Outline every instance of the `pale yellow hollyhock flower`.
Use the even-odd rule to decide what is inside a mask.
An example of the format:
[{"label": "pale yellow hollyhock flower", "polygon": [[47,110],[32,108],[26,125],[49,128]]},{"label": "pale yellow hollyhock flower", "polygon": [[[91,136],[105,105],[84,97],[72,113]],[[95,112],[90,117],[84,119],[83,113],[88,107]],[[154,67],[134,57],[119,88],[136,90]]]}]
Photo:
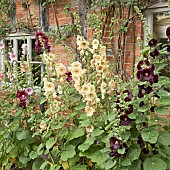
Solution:
[{"label": "pale yellow hollyhock flower", "polygon": [[77,62],[73,62],[71,65],[71,67],[82,67],[82,64],[80,62],[76,61]]},{"label": "pale yellow hollyhock flower", "polygon": [[105,66],[100,64],[101,65],[97,65],[96,67],[96,71],[100,74],[102,74],[104,72]]},{"label": "pale yellow hollyhock flower", "polygon": [[86,93],[86,100],[88,101],[92,101],[96,99],[97,97],[95,92],[90,92],[92,91]]},{"label": "pale yellow hollyhock flower", "polygon": [[93,58],[95,61],[95,63],[99,63],[100,64],[102,60],[102,56],[97,54],[95,54],[94,53]]},{"label": "pale yellow hollyhock flower", "polygon": [[83,40],[83,37],[79,35],[77,37],[77,45],[80,45]]},{"label": "pale yellow hollyhock flower", "polygon": [[99,52],[100,50],[101,55],[105,55],[106,53],[106,47],[104,46],[100,46]]},{"label": "pale yellow hollyhock flower", "polygon": [[85,108],[86,115],[90,117],[92,116],[95,111],[95,109],[93,107],[87,106]]},{"label": "pale yellow hollyhock flower", "polygon": [[91,66],[94,67],[95,60],[93,58],[90,62]]},{"label": "pale yellow hollyhock flower", "polygon": [[80,49],[87,49],[89,45],[89,42],[85,40],[81,41],[81,42],[79,46]]},{"label": "pale yellow hollyhock flower", "polygon": [[75,89],[79,92],[80,90],[81,92],[81,88],[80,84],[76,83],[77,84],[74,84]]},{"label": "pale yellow hollyhock flower", "polygon": [[90,92],[94,92],[95,94],[95,86],[89,83],[90,88]]},{"label": "pale yellow hollyhock flower", "polygon": [[94,126],[92,125],[90,125],[85,128],[87,133],[92,133],[94,129]]},{"label": "pale yellow hollyhock flower", "polygon": [[86,94],[89,90],[90,92],[90,88],[88,84],[84,84],[81,89],[80,94]]},{"label": "pale yellow hollyhock flower", "polygon": [[72,79],[76,82],[80,82],[80,76],[76,75],[72,75]]},{"label": "pale yellow hollyhock flower", "polygon": [[45,82],[44,83],[44,88],[46,92],[53,92],[55,89],[55,87],[53,83],[51,82],[47,82],[49,81]]},{"label": "pale yellow hollyhock flower", "polygon": [[48,81],[47,78],[48,77],[44,77],[43,79],[44,83]]},{"label": "pale yellow hollyhock flower", "polygon": [[71,69],[72,77],[75,76],[81,77],[83,75],[83,71],[81,67],[72,67]]},{"label": "pale yellow hollyhock flower", "polygon": [[58,84],[57,90],[59,94],[62,94],[62,87],[59,85]]},{"label": "pale yellow hollyhock flower", "polygon": [[98,49],[99,43],[100,42],[96,39],[95,38],[92,42],[93,49]]},{"label": "pale yellow hollyhock flower", "polygon": [[63,74],[64,76],[67,71],[66,66],[61,63],[57,66],[56,67],[56,71],[59,77],[60,74],[62,76]]},{"label": "pale yellow hollyhock flower", "polygon": [[42,121],[39,126],[41,130],[41,131],[46,129],[47,125],[44,121]]},{"label": "pale yellow hollyhock flower", "polygon": [[56,55],[51,53],[48,53],[50,54],[46,57],[51,61],[55,61],[56,59]]}]

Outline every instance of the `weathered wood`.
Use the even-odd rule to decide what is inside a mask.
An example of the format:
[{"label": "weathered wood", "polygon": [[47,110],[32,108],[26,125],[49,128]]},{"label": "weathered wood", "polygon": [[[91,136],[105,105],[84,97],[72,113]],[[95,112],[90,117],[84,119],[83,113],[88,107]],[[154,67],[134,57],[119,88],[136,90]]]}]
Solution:
[{"label": "weathered wood", "polygon": [[49,27],[48,18],[48,7],[46,7],[42,6],[42,2],[40,0],[39,7],[39,25],[41,30],[45,32],[48,31],[48,25]]},{"label": "weathered wood", "polygon": [[79,12],[80,22],[81,28],[81,32],[85,39],[87,39],[87,31],[88,27],[86,22],[87,20],[88,6],[88,4],[86,0],[80,0],[78,4]]}]

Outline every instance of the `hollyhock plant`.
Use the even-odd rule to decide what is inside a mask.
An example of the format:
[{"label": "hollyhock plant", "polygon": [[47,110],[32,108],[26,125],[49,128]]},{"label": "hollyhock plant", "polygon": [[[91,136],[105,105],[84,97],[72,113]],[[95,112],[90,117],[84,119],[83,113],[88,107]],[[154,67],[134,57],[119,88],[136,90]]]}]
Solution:
[{"label": "hollyhock plant", "polygon": [[40,54],[44,53],[43,52],[43,48],[48,52],[50,52],[50,48],[51,48],[48,41],[48,37],[46,36],[44,32],[36,32],[35,39],[36,39],[35,46],[36,44],[35,48],[36,52]]},{"label": "hollyhock plant", "polygon": [[120,115],[120,125],[125,126],[127,126],[131,124],[132,122],[132,118],[131,120],[128,116],[128,114],[122,114],[124,115]]},{"label": "hollyhock plant", "polygon": [[118,138],[114,137],[111,137],[109,141],[110,141],[110,146],[111,150],[118,150],[121,146],[121,142]]},{"label": "hollyhock plant", "polygon": [[30,87],[28,87],[24,90],[29,94],[27,95],[31,95],[33,93],[33,89]]},{"label": "hollyhock plant", "polygon": [[24,90],[18,90],[17,93],[17,98],[22,102],[26,101],[28,98],[28,93]]},{"label": "hollyhock plant", "polygon": [[148,45],[151,47],[155,47],[157,44],[157,40],[153,38],[148,42]]}]

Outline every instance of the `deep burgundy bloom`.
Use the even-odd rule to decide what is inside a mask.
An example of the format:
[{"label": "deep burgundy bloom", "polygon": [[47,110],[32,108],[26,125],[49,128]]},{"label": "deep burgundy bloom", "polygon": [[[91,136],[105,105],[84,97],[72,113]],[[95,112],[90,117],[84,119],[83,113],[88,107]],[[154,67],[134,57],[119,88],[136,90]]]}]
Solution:
[{"label": "deep burgundy bloom", "polygon": [[26,102],[24,101],[20,101],[19,106],[25,109],[26,107]]},{"label": "deep burgundy bloom", "polygon": [[123,91],[123,93],[127,93],[127,97],[125,97],[125,100],[126,102],[131,101],[133,96],[131,91],[127,90]]},{"label": "deep burgundy bloom", "polygon": [[153,38],[148,42],[148,45],[151,47],[153,47],[157,45],[157,40]]},{"label": "deep burgundy bloom", "polygon": [[21,102],[22,102],[27,100],[28,98],[28,93],[24,90],[18,90],[17,93],[17,99],[18,97]]},{"label": "deep burgundy bloom", "polygon": [[152,87],[151,86],[147,86],[147,87],[144,85],[138,85],[139,89],[138,97],[140,98],[144,97],[145,94],[150,94],[152,91]]},{"label": "deep burgundy bloom", "polygon": [[128,116],[128,114],[124,114],[120,116],[120,125],[127,126],[131,124],[132,122],[132,118],[131,120]]},{"label": "deep burgundy bloom", "polygon": [[159,55],[159,52],[156,48],[155,50],[150,52],[150,56],[154,58],[155,60],[155,57]]},{"label": "deep burgundy bloom", "polygon": [[157,81],[158,81],[158,76],[155,76],[153,70],[154,69],[148,68],[144,68],[146,69],[138,70],[137,75],[137,79],[138,77],[139,81],[150,81],[148,82],[153,83]]},{"label": "deep burgundy bloom", "polygon": [[72,76],[71,72],[64,73],[67,75],[66,81],[68,82],[72,81]]},{"label": "deep burgundy bloom", "polygon": [[166,35],[170,41],[170,25],[166,30]]},{"label": "deep burgundy bloom", "polygon": [[129,105],[128,107],[129,108],[125,110],[126,114],[131,114],[133,111],[133,105]]},{"label": "deep burgundy bloom", "polygon": [[115,137],[111,137],[110,140],[110,146],[111,150],[118,150],[119,149],[121,145],[120,140]]},{"label": "deep burgundy bloom", "polygon": [[141,101],[139,105],[139,107],[141,107],[145,105],[144,101]]},{"label": "deep burgundy bloom", "polygon": [[115,156],[116,157],[122,157],[120,156],[122,155],[117,152],[113,152],[113,151],[109,153],[110,158],[111,157]]},{"label": "deep burgundy bloom", "polygon": [[144,66],[148,68],[150,66],[150,62],[147,60],[142,61],[144,60],[140,61],[139,62],[137,65],[138,70],[144,69],[143,68]]},{"label": "deep burgundy bloom", "polygon": [[37,53],[42,54],[43,52],[42,46],[43,48],[44,46],[46,51],[47,49],[47,52],[50,52],[50,48],[51,48],[48,42],[48,38],[45,34],[44,32],[36,32],[35,38],[36,40],[35,45],[35,49]]},{"label": "deep burgundy bloom", "polygon": [[149,149],[147,148],[143,148],[142,151],[144,154],[149,154]]}]

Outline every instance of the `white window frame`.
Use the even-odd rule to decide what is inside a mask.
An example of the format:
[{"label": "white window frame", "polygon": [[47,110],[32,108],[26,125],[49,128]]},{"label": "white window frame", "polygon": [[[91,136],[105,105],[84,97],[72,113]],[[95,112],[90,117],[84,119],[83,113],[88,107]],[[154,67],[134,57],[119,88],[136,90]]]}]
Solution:
[{"label": "white window frame", "polygon": [[[153,24],[154,14],[161,12],[170,12],[170,8],[168,6],[168,2],[161,2],[163,3],[158,3],[154,5],[153,5],[146,10],[145,9],[145,14],[144,14],[147,21],[148,27],[148,33],[152,35],[153,35]],[[147,43],[147,41],[146,28],[144,28],[144,45],[148,44]],[[165,35],[165,33],[166,29],[164,32],[164,35],[161,35],[161,38],[168,38]]]},{"label": "white window frame", "polygon": [[[41,83],[42,81],[44,69],[44,67],[41,61],[32,61],[32,39],[35,39],[35,35],[33,34],[21,34],[17,33],[15,34],[11,34],[5,37],[0,38],[0,42],[4,44],[5,44],[6,39],[7,40],[13,40],[13,52],[17,57],[17,62],[20,63],[20,61],[18,61],[18,40],[25,40],[27,41],[26,45],[27,43],[27,47],[28,57],[30,58],[28,58],[31,64],[40,64],[41,66]],[[4,57],[2,53],[0,51],[0,72],[3,72],[4,74],[5,70]],[[0,81],[0,86],[1,88],[2,84]],[[30,79],[29,81],[31,81],[31,76]]]}]

